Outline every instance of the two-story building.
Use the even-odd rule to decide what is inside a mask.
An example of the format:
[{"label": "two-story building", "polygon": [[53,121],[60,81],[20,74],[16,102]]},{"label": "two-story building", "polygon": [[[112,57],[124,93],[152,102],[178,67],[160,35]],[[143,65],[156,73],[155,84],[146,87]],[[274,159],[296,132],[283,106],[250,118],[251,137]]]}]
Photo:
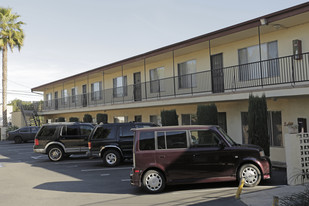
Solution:
[{"label": "two-story building", "polygon": [[54,122],[60,117],[64,117],[68,122],[70,117],[78,117],[81,121],[85,114],[90,114],[95,118],[98,113],[108,114],[108,122],[138,121],[159,123],[161,111],[175,109],[179,117],[179,124],[194,124],[196,116],[197,105],[215,103],[218,109],[220,125],[239,143],[248,143],[248,102],[249,94],[259,95],[266,94],[269,114],[268,122],[271,147],[271,160],[285,162],[283,135],[289,131],[283,124],[292,121],[295,125],[300,120],[304,122],[309,116],[309,2],[296,6],[260,17],[235,25],[132,57],[107,65],[77,74],[33,88],[32,91],[44,92],[44,105],[39,114],[44,116],[46,122]]}]

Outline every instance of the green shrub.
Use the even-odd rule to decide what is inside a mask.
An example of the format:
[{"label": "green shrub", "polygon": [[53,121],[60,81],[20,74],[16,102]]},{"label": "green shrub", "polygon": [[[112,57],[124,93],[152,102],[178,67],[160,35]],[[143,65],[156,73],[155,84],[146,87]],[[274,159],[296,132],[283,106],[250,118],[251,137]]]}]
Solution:
[{"label": "green shrub", "polygon": [[65,118],[63,117],[59,117],[58,120],[58,122],[65,122]]},{"label": "green shrub", "polygon": [[251,93],[249,97],[248,119],[248,127],[249,143],[252,144],[258,145],[262,147],[266,155],[269,156],[270,152],[269,146],[270,147],[268,132],[267,117],[267,104],[265,95],[261,96],[263,97],[253,96]]},{"label": "green shrub", "polygon": [[70,117],[69,120],[69,122],[79,122],[79,118],[75,117]]},{"label": "green shrub", "polygon": [[176,110],[164,110],[162,111],[161,112],[161,122],[163,126],[177,126],[178,124],[178,116],[176,112]]},{"label": "green shrub", "polygon": [[97,123],[100,124],[100,123],[107,124],[108,122],[108,115],[106,114],[99,113],[96,115]]},{"label": "green shrub", "polygon": [[85,114],[83,118],[83,122],[90,123],[92,123],[93,119],[91,115],[89,114]]},{"label": "green shrub", "polygon": [[200,125],[218,125],[218,113],[217,108],[215,104],[210,104],[208,105],[198,105],[197,110],[197,123]]}]

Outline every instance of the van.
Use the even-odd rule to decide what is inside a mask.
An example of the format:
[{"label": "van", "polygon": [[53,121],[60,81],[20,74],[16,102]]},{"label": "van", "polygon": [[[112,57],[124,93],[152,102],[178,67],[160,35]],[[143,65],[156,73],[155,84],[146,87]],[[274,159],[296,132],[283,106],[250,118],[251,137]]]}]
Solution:
[{"label": "van", "polygon": [[133,138],[134,134],[131,128],[139,128],[154,127],[158,125],[151,123],[130,122],[126,123],[117,123],[101,124],[96,126],[89,137],[88,144],[89,151],[91,156],[97,156],[101,157],[103,161],[103,165],[109,167],[113,167],[119,165],[120,162],[126,159],[132,159],[133,153]]},{"label": "van", "polygon": [[232,181],[239,180],[244,178],[245,182],[244,185],[251,187],[258,185],[261,180],[270,179],[271,175],[271,163],[261,147],[253,145],[241,145],[234,142],[226,133],[223,129],[218,126],[206,126],[199,125],[195,126],[172,126],[134,129],[135,133],[133,145],[133,167],[130,176],[132,185],[141,187],[150,193],[157,193],[163,191],[167,184],[186,184],[211,182]]}]

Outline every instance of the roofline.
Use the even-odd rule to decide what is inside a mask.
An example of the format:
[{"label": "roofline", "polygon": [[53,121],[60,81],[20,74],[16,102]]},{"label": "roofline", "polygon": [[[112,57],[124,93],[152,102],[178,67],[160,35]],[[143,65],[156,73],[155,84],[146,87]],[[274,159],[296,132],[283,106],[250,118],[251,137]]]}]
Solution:
[{"label": "roofline", "polygon": [[90,70],[71,76],[48,83],[32,88],[30,92],[37,91],[42,91],[38,89],[49,85],[57,83],[61,83],[61,82],[79,77],[89,73],[106,70],[134,62],[140,61],[150,57],[156,56],[165,53],[169,52],[186,47],[196,44],[214,39],[231,34],[252,28],[256,27],[261,25],[260,19],[267,19],[267,22],[270,23],[276,21],[296,15],[307,12],[309,11],[309,2],[301,4],[285,9],[269,14],[247,21],[234,25],[205,34],[176,43],[166,46],[144,53],[128,58]]}]

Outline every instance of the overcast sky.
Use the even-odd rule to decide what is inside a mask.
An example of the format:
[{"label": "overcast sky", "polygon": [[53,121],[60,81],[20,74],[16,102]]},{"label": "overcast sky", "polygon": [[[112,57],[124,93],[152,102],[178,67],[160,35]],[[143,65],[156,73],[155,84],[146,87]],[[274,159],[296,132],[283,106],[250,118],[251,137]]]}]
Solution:
[{"label": "overcast sky", "polygon": [[220,29],[274,12],[306,2],[301,0],[261,0],[257,1],[225,0],[212,1],[208,0],[0,0],[0,7],[11,7],[13,11],[21,16],[19,20],[27,23],[23,27],[25,35],[24,46],[20,52],[16,49],[8,54],[8,102],[16,98],[28,101],[42,100],[42,96],[31,93],[31,88],[124,59],[162,47]]}]

